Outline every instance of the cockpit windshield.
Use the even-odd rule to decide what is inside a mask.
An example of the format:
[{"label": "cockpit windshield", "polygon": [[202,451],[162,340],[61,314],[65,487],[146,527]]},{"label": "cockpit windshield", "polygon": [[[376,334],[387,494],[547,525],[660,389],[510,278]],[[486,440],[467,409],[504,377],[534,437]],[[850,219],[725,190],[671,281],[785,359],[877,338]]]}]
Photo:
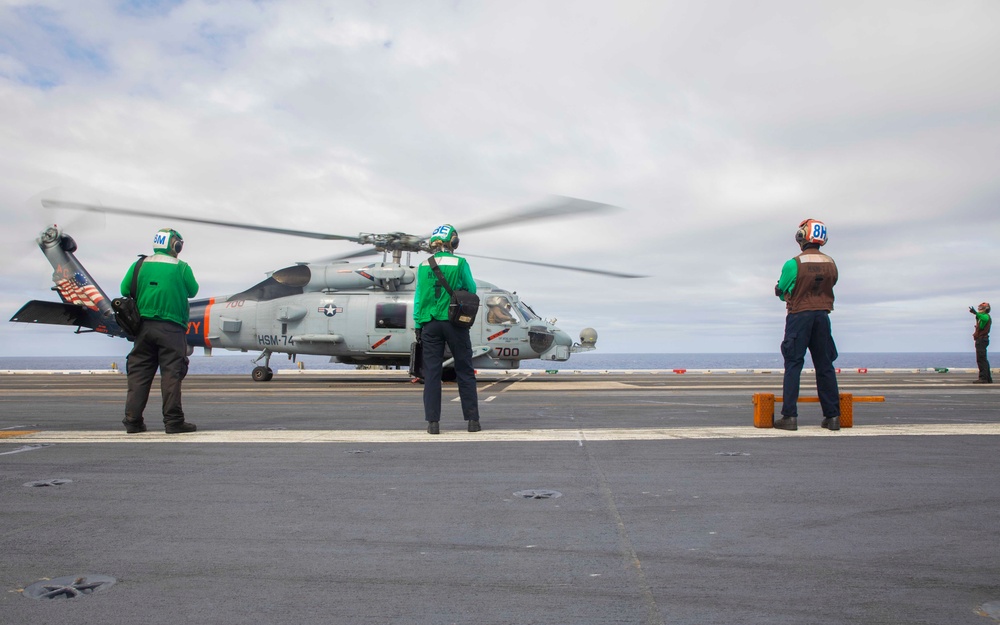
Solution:
[{"label": "cockpit windshield", "polygon": [[518,301],[518,310],[520,310],[525,319],[529,321],[534,320],[541,320],[541,317],[535,313],[531,307],[522,301]]},{"label": "cockpit windshield", "polygon": [[486,305],[486,322],[493,325],[512,325],[520,322],[518,309],[513,306],[511,301],[506,294],[491,293],[486,295],[485,301]]}]

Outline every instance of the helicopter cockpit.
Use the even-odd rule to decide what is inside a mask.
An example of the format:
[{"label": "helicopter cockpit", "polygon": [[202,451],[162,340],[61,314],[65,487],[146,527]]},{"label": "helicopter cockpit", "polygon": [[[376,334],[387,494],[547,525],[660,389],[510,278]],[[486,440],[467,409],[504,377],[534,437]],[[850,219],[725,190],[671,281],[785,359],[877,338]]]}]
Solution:
[{"label": "helicopter cockpit", "polygon": [[488,324],[495,325],[512,325],[520,323],[519,313],[510,300],[505,294],[491,294],[486,297],[486,320]]}]

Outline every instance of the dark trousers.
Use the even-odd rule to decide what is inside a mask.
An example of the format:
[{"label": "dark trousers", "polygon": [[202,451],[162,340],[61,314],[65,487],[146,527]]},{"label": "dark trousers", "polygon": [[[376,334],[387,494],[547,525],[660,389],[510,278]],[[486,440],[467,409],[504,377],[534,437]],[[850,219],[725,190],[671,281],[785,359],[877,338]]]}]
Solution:
[{"label": "dark trousers", "polygon": [[421,332],[424,382],[423,397],[425,416],[426,421],[439,421],[441,413],[441,380],[446,344],[450,350],[455,360],[454,365],[456,373],[464,420],[479,420],[478,397],[474,369],[472,363],[472,350],[469,330],[457,328],[447,321],[432,320],[422,326]]},{"label": "dark trousers", "polygon": [[799,394],[800,380],[806,349],[810,353],[815,369],[818,395],[824,417],[840,417],[839,391],[833,362],[838,356],[832,333],[828,311],[806,311],[786,315],[785,333],[781,348],[781,352],[784,358],[783,401],[781,412],[782,416],[797,417],[797,402]]},{"label": "dark trousers", "polygon": [[992,377],[989,362],[987,356],[987,348],[989,344],[989,338],[987,337],[975,340],[975,344],[977,363],[979,370],[979,380],[987,382],[992,382]]},{"label": "dark trousers", "polygon": [[139,333],[127,358],[127,392],[125,412],[125,421],[141,423],[156,370],[160,370],[163,420],[166,424],[184,422],[184,416],[181,403],[181,384],[188,371],[186,328],[171,322],[144,319]]}]

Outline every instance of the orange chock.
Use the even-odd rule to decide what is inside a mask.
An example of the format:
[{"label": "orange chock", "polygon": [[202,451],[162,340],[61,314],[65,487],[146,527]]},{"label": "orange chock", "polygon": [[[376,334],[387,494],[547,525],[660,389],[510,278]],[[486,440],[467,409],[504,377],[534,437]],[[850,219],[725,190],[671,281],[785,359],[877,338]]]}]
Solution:
[{"label": "orange chock", "polygon": [[840,399],[840,417],[839,421],[842,428],[848,428],[853,427],[853,407],[854,399],[852,393],[841,393],[839,397]]},{"label": "orange chock", "polygon": [[758,428],[773,428],[775,396],[770,393],[757,393],[753,395],[754,413],[754,426]]},{"label": "orange chock", "polygon": [[[776,398],[772,393],[755,393],[753,397],[754,411],[754,426],[760,428],[773,428],[775,402],[782,402],[782,397]],[[855,401],[866,402],[883,402],[885,398],[880,396],[870,397],[855,397],[850,393],[841,393],[839,397],[840,403],[840,427],[845,428],[853,427],[853,405]],[[799,402],[819,402],[818,397],[800,397]]]}]

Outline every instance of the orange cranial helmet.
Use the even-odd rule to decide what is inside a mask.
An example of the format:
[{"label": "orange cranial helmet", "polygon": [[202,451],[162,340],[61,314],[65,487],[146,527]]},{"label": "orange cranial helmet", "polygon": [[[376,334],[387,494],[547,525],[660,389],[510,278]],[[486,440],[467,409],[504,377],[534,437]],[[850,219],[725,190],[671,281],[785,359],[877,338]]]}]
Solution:
[{"label": "orange cranial helmet", "polygon": [[812,219],[806,219],[800,223],[795,235],[795,240],[802,249],[805,245],[812,244],[822,246],[826,244],[828,238],[827,229],[824,223],[818,220]]}]

